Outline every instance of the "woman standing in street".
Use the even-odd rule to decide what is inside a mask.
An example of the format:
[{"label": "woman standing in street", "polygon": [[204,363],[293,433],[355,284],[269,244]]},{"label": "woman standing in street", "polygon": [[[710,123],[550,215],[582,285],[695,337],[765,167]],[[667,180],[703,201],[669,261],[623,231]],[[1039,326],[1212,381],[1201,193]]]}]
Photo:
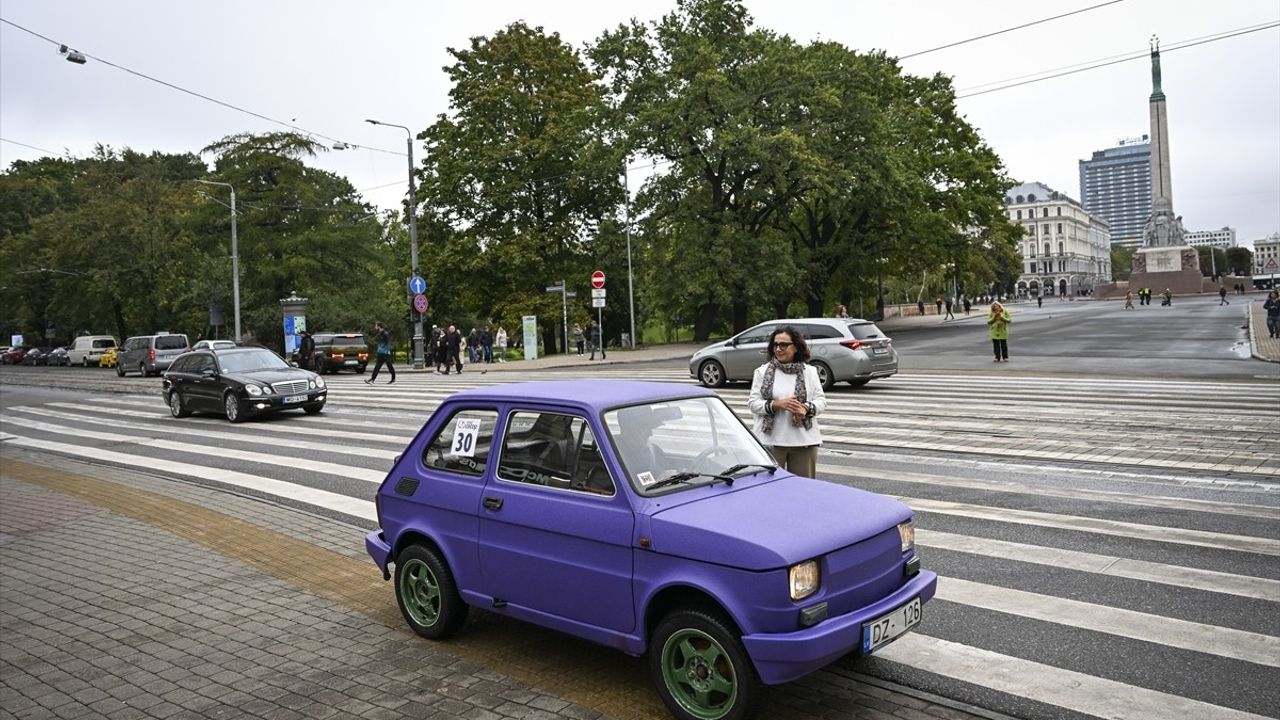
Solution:
[{"label": "woman standing in street", "polygon": [[392,352],[390,335],[381,322],[375,322],[375,329],[377,346],[376,353],[376,362],[371,377],[365,380],[365,384],[373,384],[384,364],[392,376],[387,384],[395,383],[396,371],[392,362]]},{"label": "woman standing in street", "polygon": [[1008,361],[1008,349],[1007,345],[1008,333],[1008,327],[1011,322],[1011,314],[997,301],[993,301],[986,319],[990,332],[995,357],[994,362]]},{"label": "woman standing in street", "polygon": [[815,477],[817,450],[823,440],[815,419],[826,407],[825,394],[816,368],[808,363],[810,352],[802,335],[792,327],[784,326],[773,331],[768,346],[771,358],[754,372],[748,405],[755,418],[754,429],[756,435],[771,451],[779,464],[795,474],[807,477]]}]

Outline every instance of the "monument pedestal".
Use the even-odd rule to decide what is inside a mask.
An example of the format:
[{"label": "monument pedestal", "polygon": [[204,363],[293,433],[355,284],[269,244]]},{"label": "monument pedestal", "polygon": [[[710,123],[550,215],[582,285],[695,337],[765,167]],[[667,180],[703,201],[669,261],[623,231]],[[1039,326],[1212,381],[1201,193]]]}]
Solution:
[{"label": "monument pedestal", "polygon": [[1157,294],[1167,288],[1176,294],[1198,293],[1202,291],[1204,279],[1199,267],[1199,256],[1196,248],[1185,246],[1149,247],[1139,248],[1135,253],[1129,281],[1129,288],[1138,288],[1147,287]]}]

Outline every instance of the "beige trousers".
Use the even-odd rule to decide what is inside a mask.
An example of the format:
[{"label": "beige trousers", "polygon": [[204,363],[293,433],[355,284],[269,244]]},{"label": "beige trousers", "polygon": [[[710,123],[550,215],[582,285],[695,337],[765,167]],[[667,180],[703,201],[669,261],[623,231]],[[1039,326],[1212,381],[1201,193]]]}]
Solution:
[{"label": "beige trousers", "polygon": [[770,446],[771,452],[780,465],[794,474],[806,477],[815,477],[818,446],[802,446],[798,447],[780,446]]}]

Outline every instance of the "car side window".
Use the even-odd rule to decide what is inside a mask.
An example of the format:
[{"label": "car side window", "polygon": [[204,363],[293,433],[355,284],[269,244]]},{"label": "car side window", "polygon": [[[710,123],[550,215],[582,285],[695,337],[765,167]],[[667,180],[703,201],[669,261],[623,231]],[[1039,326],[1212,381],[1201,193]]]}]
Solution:
[{"label": "car side window", "polygon": [[832,339],[842,337],[839,331],[832,327],[821,324],[806,324],[796,328],[802,333],[806,340]]},{"label": "car side window", "polygon": [[191,372],[194,366],[195,358],[191,357],[181,357],[172,364],[169,371],[171,373],[187,373]]},{"label": "car side window", "polygon": [[600,452],[598,444],[584,418],[559,413],[518,411],[512,414],[508,423],[497,474],[501,479],[606,495],[614,494],[614,486]]},{"label": "car side window", "polygon": [[455,413],[425,449],[422,461],[426,467],[464,475],[483,476],[492,448],[492,442],[497,419],[497,410],[479,409],[464,409]]},{"label": "car side window", "polygon": [[217,369],[216,363],[214,357],[210,355],[201,355],[198,361],[189,372],[202,373],[208,371],[216,373]]},{"label": "car side window", "polygon": [[770,323],[748,330],[742,335],[738,337],[737,342],[740,344],[753,343],[762,343],[767,341],[775,326],[774,324]]}]

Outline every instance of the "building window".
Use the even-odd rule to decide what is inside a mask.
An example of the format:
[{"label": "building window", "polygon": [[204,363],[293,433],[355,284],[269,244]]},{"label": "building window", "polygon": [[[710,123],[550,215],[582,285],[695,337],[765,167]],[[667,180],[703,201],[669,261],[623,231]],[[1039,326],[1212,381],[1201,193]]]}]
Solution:
[{"label": "building window", "polygon": [[1022,211],[1017,209],[1016,214],[1016,219],[1021,220],[1022,218]]},{"label": "building window", "polygon": [[1062,214],[1062,208],[1058,206],[1056,215],[1061,216]]},{"label": "building window", "polygon": [[1044,245],[1044,253],[1047,257],[1051,255],[1051,244],[1046,242]]},{"label": "building window", "polygon": [[1036,257],[1036,246],[1034,242],[1029,244],[1029,256],[1033,258]]},{"label": "building window", "polygon": [[1030,273],[1034,275],[1037,271],[1037,263],[1035,262],[1031,262],[1030,265]]},{"label": "building window", "polygon": [[1063,232],[1063,224],[1061,223],[1057,223],[1057,232],[1060,236]]},{"label": "building window", "polygon": [[1050,224],[1044,224],[1042,228],[1042,234],[1047,237],[1051,234]]},{"label": "building window", "polygon": [[1049,215],[1049,210],[1047,207],[1043,208],[1042,209],[1042,217],[1048,217]]},{"label": "building window", "polygon": [[1058,246],[1058,254],[1063,256],[1064,252],[1064,243],[1059,241]]}]

